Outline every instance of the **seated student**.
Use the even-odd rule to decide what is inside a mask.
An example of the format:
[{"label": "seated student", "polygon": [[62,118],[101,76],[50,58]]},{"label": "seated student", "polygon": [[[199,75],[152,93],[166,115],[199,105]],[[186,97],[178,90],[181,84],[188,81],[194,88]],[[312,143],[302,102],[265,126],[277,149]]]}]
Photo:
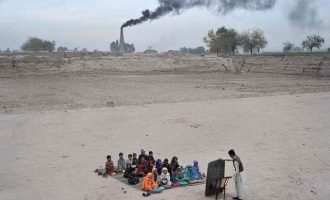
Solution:
[{"label": "seated student", "polygon": [[128,163],[132,165],[133,161],[132,158],[133,160],[132,154],[128,154],[128,159],[126,161],[126,166]]},{"label": "seated student", "polygon": [[138,158],[138,165],[141,161],[143,157],[144,160],[148,160],[148,156],[146,155],[144,150],[142,149],[141,148],[141,153]]},{"label": "seated student", "polygon": [[125,161],[123,157],[123,153],[119,153],[119,157],[117,169],[117,172],[124,172],[124,171],[126,167]]},{"label": "seated student", "polygon": [[134,166],[136,166],[138,164],[138,160],[137,155],[136,153],[133,153],[132,164]]},{"label": "seated student", "polygon": [[126,168],[124,173],[124,177],[127,178],[128,178],[133,175],[135,175],[135,167],[134,169],[130,163],[126,163]]},{"label": "seated student", "polygon": [[180,166],[178,162],[178,158],[175,156],[174,156],[171,161],[170,166],[172,171],[170,172],[171,176],[171,180],[174,181],[175,181],[175,178],[177,170]]},{"label": "seated student", "polygon": [[148,160],[150,162],[153,164],[155,164],[155,160],[153,156],[153,152],[151,151],[149,151]]},{"label": "seated student", "polygon": [[170,179],[170,175],[167,168],[165,166],[162,170],[162,172],[160,176],[160,186],[162,186],[167,189],[171,188],[172,187],[172,183]]},{"label": "seated student", "polygon": [[112,159],[111,161],[111,156],[109,155],[105,158],[107,158],[107,161],[105,165],[106,173],[111,176],[115,176],[116,174],[114,165]]},{"label": "seated student", "polygon": [[187,165],[185,169],[185,175],[184,173],[185,180],[189,182],[197,179],[197,178],[194,173],[193,170],[193,169],[192,165]]},{"label": "seated student", "polygon": [[154,181],[153,176],[153,175],[151,172],[147,174],[142,182],[141,189],[142,187],[142,190],[149,192],[157,192],[155,191],[159,192],[158,191],[157,189],[160,187],[158,187],[158,183]]},{"label": "seated student", "polygon": [[170,165],[172,169],[173,172],[177,170],[177,168],[181,167],[180,166],[178,162],[178,158],[175,156],[174,156],[171,161]]},{"label": "seated student", "polygon": [[154,168],[153,167],[152,172],[154,178],[154,182],[155,180],[158,184],[160,181],[160,174],[159,176],[156,168]]},{"label": "seated student", "polygon": [[136,175],[140,177],[146,176],[145,175],[147,171],[148,163],[144,158],[143,158],[142,158],[140,163],[136,166]]},{"label": "seated student", "polygon": [[171,171],[171,167],[167,158],[165,158],[163,162],[162,168],[165,167],[167,168],[169,173],[171,174],[172,170]]},{"label": "seated student", "polygon": [[163,164],[161,160],[162,159],[157,159],[156,164],[156,168],[159,176],[161,173],[161,169],[162,171],[163,165],[162,167]]},{"label": "seated student", "polygon": [[154,165],[152,161],[151,160],[147,160],[146,167],[145,175],[146,174],[149,172],[152,172],[152,170],[154,167]]},{"label": "seated student", "polygon": [[199,168],[198,161],[194,160],[193,163],[193,167],[192,165],[194,175],[196,178],[197,179],[203,179],[203,178],[205,175],[201,173],[200,169]]},{"label": "seated student", "polygon": [[184,169],[181,165],[177,170],[176,172],[176,176],[175,177],[176,181],[180,181],[179,182],[181,181],[185,181],[184,174]]}]

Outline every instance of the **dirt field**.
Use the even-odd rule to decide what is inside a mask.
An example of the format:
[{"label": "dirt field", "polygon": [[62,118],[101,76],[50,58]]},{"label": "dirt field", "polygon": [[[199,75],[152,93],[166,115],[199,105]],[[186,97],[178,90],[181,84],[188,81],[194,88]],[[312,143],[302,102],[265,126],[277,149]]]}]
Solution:
[{"label": "dirt field", "polygon": [[[247,57],[242,66],[242,58],[226,58],[167,55],[134,55],[124,56],[95,55],[83,56],[76,54],[65,56],[69,60],[63,61],[63,55],[56,54],[49,56],[44,56],[31,55],[21,55],[1,57],[0,85],[0,113],[14,113],[63,109],[93,108],[160,103],[167,103],[201,101],[274,95],[325,92],[330,90],[330,79],[327,75],[330,70],[330,57],[323,56],[271,56]],[[318,73],[313,70],[302,72],[303,68],[319,66],[322,61],[322,69]],[[15,60],[14,65],[11,60]],[[239,69],[240,73],[235,73]]]},{"label": "dirt field", "polygon": [[[246,199],[321,199],[327,199],[330,195],[329,178],[330,174],[329,141],[330,95],[329,56],[298,57],[273,56],[247,57],[243,68],[240,60],[191,56],[155,55],[111,56],[107,55],[85,57],[78,55],[64,61],[62,56],[15,56],[0,56],[0,149],[0,199],[64,199],[71,199],[142,199],[141,192],[127,187],[110,178],[104,179],[95,175],[93,170],[104,163],[105,155],[110,154],[116,159],[121,150],[125,155],[143,148],[154,151],[156,157],[167,158],[177,155],[182,165],[187,164],[195,159],[200,161],[202,170],[206,172],[207,162],[222,157],[227,157],[228,149],[235,148],[245,164],[246,187],[245,192]],[[204,185],[167,191],[162,194],[148,197],[152,199],[212,199],[204,197]],[[235,195],[232,181],[228,189],[228,199]],[[322,70],[314,71],[321,64]],[[125,187],[126,193],[122,192],[121,187]]]}]

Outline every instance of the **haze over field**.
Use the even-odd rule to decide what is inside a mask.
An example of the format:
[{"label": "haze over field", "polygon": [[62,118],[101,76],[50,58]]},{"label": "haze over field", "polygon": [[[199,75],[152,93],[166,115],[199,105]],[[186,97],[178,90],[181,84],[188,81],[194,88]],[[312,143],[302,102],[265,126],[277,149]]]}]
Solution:
[{"label": "haze over field", "polygon": [[[326,42],[323,47],[328,48],[330,44],[330,14],[326,11],[330,10],[330,2],[326,0],[317,0],[313,1],[299,0],[290,1],[280,0],[269,0],[266,9],[251,9],[251,4],[243,5],[239,3],[233,7],[219,3],[195,6],[178,10],[181,12],[170,12],[157,20],[149,21],[138,26],[125,28],[125,37],[127,42],[134,43],[138,51],[142,51],[149,47],[162,51],[179,48],[183,46],[194,47],[202,45],[202,39],[209,29],[224,26],[235,28],[240,31],[256,27],[264,30],[269,43],[265,50],[281,50],[283,42],[288,40],[300,45],[302,40],[308,35],[316,33],[324,37]],[[1,0],[0,5],[0,49],[19,49],[23,42],[30,36],[35,36],[49,40],[55,40],[58,46],[66,46],[72,49],[77,46],[80,50],[85,47],[91,50],[108,50],[110,42],[119,38],[119,29],[123,23],[130,19],[135,19],[141,17],[141,12],[147,9],[151,11],[159,7],[159,1],[141,0],[123,0],[119,1],[105,0],[90,1],[86,0],[48,0],[44,1],[36,0],[28,0],[23,3],[18,0]],[[189,2],[220,2],[224,1],[184,1]],[[250,8],[245,11],[244,7]]]}]

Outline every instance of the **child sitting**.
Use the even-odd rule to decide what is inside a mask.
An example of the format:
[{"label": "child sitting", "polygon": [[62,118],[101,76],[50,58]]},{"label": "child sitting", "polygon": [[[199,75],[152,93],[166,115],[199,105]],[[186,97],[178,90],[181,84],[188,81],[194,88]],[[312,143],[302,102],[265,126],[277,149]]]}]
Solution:
[{"label": "child sitting", "polygon": [[175,176],[176,179],[175,180],[180,182],[181,181],[185,181],[184,174],[184,170],[182,166],[180,166],[177,170]]},{"label": "child sitting", "polygon": [[172,184],[172,182],[170,180],[170,175],[167,168],[165,166],[162,170],[162,172],[160,176],[160,185],[167,189],[171,188]]},{"label": "child sitting", "polygon": [[138,158],[138,164],[140,164],[142,160],[142,159],[147,160],[148,160],[148,156],[145,154],[145,150],[143,149],[141,149],[141,153]]},{"label": "child sitting", "polygon": [[163,167],[162,166],[163,164],[161,160],[159,159],[157,159],[156,164],[156,168],[159,176],[161,173],[161,171]]},{"label": "child sitting", "polygon": [[155,164],[155,160],[153,156],[153,152],[151,151],[149,151],[148,160],[150,162],[154,165]]},{"label": "child sitting", "polygon": [[106,173],[111,176],[115,176],[116,175],[115,170],[115,169],[112,159],[111,161],[111,156],[109,155],[105,158],[107,158],[107,161],[105,165]]},{"label": "child sitting", "polygon": [[180,166],[178,162],[178,159],[175,155],[172,159],[170,165],[171,169],[170,173],[172,182],[173,181],[175,181],[175,177],[177,170]]},{"label": "child sitting", "polygon": [[142,182],[142,190],[149,192],[159,192],[159,190],[158,183],[154,181],[153,176],[153,175],[151,172],[147,174]]},{"label": "child sitting", "polygon": [[160,174],[159,176],[156,168],[154,168],[153,167],[152,172],[154,178],[154,182],[155,180],[158,184],[160,181]]},{"label": "child sitting", "polygon": [[133,162],[132,157],[133,159],[132,154],[128,154],[128,159],[126,161],[126,167],[128,163],[132,165]]},{"label": "child sitting", "polygon": [[147,170],[148,162],[143,158],[142,158],[140,163],[137,165],[136,170],[136,175],[140,177],[142,177],[146,174]]},{"label": "child sitting", "polygon": [[170,165],[172,170],[172,173],[176,171],[180,166],[178,162],[178,158],[175,156],[174,156],[171,161]]},{"label": "child sitting", "polygon": [[171,174],[171,170],[172,172],[171,167],[167,158],[165,158],[163,162],[162,168],[165,167],[167,168],[169,173]]},{"label": "child sitting", "polygon": [[203,178],[205,175],[201,173],[199,168],[198,161],[194,160],[193,163],[193,167],[192,165],[193,171],[193,173],[197,180],[198,179],[203,179]]},{"label": "child sitting", "polygon": [[125,178],[129,178],[130,176],[135,175],[135,170],[130,163],[127,163],[126,166],[125,173],[124,171],[124,176]]},{"label": "child sitting", "polygon": [[189,182],[197,179],[197,178],[194,173],[193,170],[193,169],[192,165],[187,165],[185,169],[185,175],[184,173],[185,180]]},{"label": "child sitting", "polygon": [[137,165],[138,164],[138,160],[137,155],[136,153],[133,153],[132,163],[133,167]]},{"label": "child sitting", "polygon": [[123,157],[123,153],[119,153],[119,158],[118,163],[117,172],[121,173],[122,171],[123,173],[126,167],[125,161]]}]

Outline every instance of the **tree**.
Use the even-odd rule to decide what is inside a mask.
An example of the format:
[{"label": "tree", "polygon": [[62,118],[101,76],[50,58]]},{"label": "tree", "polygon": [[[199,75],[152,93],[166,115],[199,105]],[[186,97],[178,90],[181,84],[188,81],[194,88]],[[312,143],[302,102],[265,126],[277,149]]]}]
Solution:
[{"label": "tree", "polygon": [[315,35],[307,36],[306,41],[305,39],[302,43],[303,48],[307,48],[308,49],[312,52],[314,47],[320,49],[320,48],[325,41],[321,36],[314,34]]},{"label": "tree", "polygon": [[294,44],[290,42],[286,41],[288,42],[283,43],[284,47],[283,48],[283,52],[286,53],[290,52],[294,47]]},{"label": "tree", "polygon": [[255,30],[251,30],[243,32],[240,36],[240,43],[245,53],[246,52],[250,52],[251,56],[253,52],[253,51],[257,51],[258,55],[259,54],[261,49],[265,48],[266,44],[267,46],[267,41],[262,30],[260,29],[253,29]]},{"label": "tree", "polygon": [[240,36],[240,43],[242,47],[244,52],[250,52],[251,56],[252,55],[254,48],[255,50],[255,45],[253,41],[252,34],[248,31],[243,32]]},{"label": "tree", "polygon": [[[120,50],[120,42],[119,44],[118,40],[115,41],[110,44],[110,48],[111,52],[119,52]],[[133,53],[135,52],[135,48],[134,44],[131,44],[125,43],[125,52],[129,53]]]},{"label": "tree", "polygon": [[207,36],[203,38],[205,42],[210,49],[210,52],[214,52],[221,51],[225,53],[230,52],[234,55],[238,48],[239,44],[239,36],[236,30],[234,29],[228,29],[224,26],[220,28],[215,32],[212,30],[209,31]]},{"label": "tree", "polygon": [[21,49],[24,51],[47,51],[51,52],[55,50],[55,41],[49,41],[40,39],[36,37],[31,37],[22,45]]},{"label": "tree", "polygon": [[180,52],[184,53],[199,54],[205,54],[205,48],[202,46],[194,48],[185,48],[187,47],[180,48]]},{"label": "tree", "polygon": [[204,42],[209,48],[210,52],[214,53],[215,52],[220,48],[218,44],[218,39],[216,35],[213,30],[213,29],[209,31],[206,37],[203,38]]},{"label": "tree", "polygon": [[79,52],[79,51],[77,47],[75,47],[73,51],[75,52]]},{"label": "tree", "polygon": [[254,43],[255,43],[256,49],[259,55],[261,49],[264,49],[266,46],[268,42],[267,41],[265,37],[264,36],[264,32],[260,29],[255,29],[254,31],[253,29],[252,35]]},{"label": "tree", "polygon": [[117,39],[116,41],[115,41],[110,44],[110,48],[111,52],[119,52],[120,50],[119,43]]},{"label": "tree", "polygon": [[66,47],[58,47],[57,50],[59,52],[64,52],[68,51],[68,48]]},{"label": "tree", "polygon": [[134,53],[135,52],[135,48],[134,44],[131,44],[125,43],[125,52],[130,53]]},{"label": "tree", "polygon": [[46,41],[46,39],[43,43],[43,50],[47,50],[49,52],[53,52],[55,49],[56,44],[55,41],[49,42],[51,41]]}]

